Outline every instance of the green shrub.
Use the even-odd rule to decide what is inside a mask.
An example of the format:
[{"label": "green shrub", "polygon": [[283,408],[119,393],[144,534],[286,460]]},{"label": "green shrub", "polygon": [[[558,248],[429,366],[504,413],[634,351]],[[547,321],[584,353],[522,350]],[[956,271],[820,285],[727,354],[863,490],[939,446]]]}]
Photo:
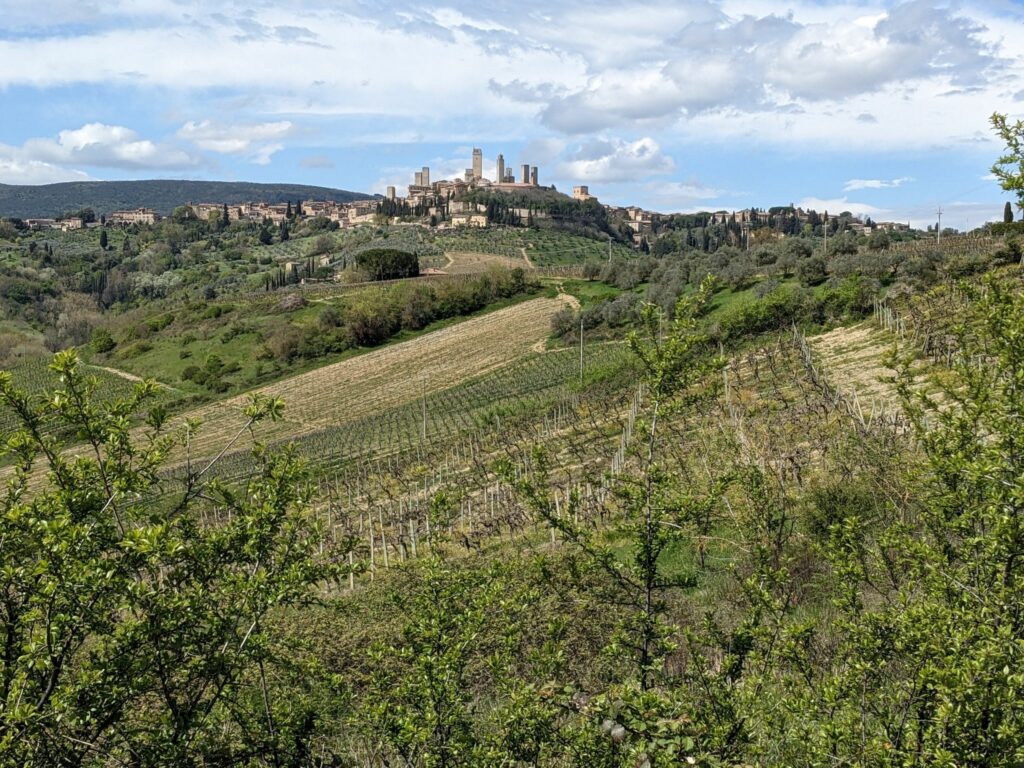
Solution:
[{"label": "green shrub", "polygon": [[93,350],[99,354],[103,354],[111,351],[116,347],[116,343],[109,331],[105,328],[98,328],[93,331],[90,343]]},{"label": "green shrub", "polygon": [[734,306],[726,312],[720,322],[720,331],[725,338],[732,338],[776,329],[794,322],[799,322],[806,317],[811,299],[805,291],[795,286],[782,286],[761,299]]},{"label": "green shrub", "polygon": [[991,225],[991,233],[994,235],[1012,235],[1017,234],[1024,235],[1024,220],[1010,223],[999,222]]},{"label": "green shrub", "polygon": [[842,481],[815,489],[810,494],[811,506],[805,511],[804,522],[809,533],[818,541],[827,541],[832,526],[844,523],[853,518],[859,519],[862,523],[871,521],[875,517],[878,503],[875,492],[863,485],[852,481]]},{"label": "green shrub", "polygon": [[171,312],[148,320],[146,324],[151,332],[158,332],[172,324],[175,318]]},{"label": "green shrub", "polygon": [[129,359],[153,350],[153,345],[146,341],[138,341],[130,345],[121,349],[117,354],[117,359]]},{"label": "green shrub", "polygon": [[228,303],[223,305],[213,305],[206,308],[202,315],[203,319],[215,319],[220,317],[233,311],[234,307]]}]

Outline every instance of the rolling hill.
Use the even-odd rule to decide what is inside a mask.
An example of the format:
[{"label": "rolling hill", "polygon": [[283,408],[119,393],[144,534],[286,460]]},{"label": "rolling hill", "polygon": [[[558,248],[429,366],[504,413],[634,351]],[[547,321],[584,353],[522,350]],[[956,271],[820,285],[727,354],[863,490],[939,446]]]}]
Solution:
[{"label": "rolling hill", "polygon": [[260,183],[177,180],[143,180],[139,181],[105,181],[71,182],[35,186],[0,184],[0,216],[21,218],[58,216],[65,212],[90,207],[100,214],[115,210],[149,207],[166,216],[177,206],[190,202],[222,202],[233,204],[253,200],[279,204],[289,200],[324,199],[345,202],[372,197],[366,194],[332,188],[293,184],[264,184]]}]

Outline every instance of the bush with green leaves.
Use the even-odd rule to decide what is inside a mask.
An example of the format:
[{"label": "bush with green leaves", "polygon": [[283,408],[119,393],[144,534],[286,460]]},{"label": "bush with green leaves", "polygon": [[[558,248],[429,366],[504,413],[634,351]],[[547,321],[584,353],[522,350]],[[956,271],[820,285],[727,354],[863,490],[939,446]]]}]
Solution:
[{"label": "bush with green leaves", "polygon": [[[259,470],[246,487],[231,489],[209,478],[218,458],[188,465],[180,488],[161,477],[170,455],[187,443],[193,424],[176,433],[168,432],[162,407],[147,407],[157,389],[152,382],[140,383],[129,398],[101,403],[72,351],[54,357],[55,386],[44,398],[19,393],[7,373],[0,373],[0,406],[16,415],[21,427],[5,436],[4,453],[14,464],[0,501],[0,627],[0,766],[64,766],[246,764],[281,764],[298,746],[287,725],[289,702],[267,699],[266,675],[275,663],[267,627],[278,607],[303,601],[330,571],[313,558],[320,533],[306,507],[309,495],[304,471],[288,452],[270,453],[256,442],[252,452]],[[252,397],[228,450],[266,419],[279,419],[281,401]],[[251,689],[264,692],[258,707],[240,707]],[[84,442],[74,448],[53,435],[75,434]],[[133,417],[144,412],[144,428],[132,431]]]},{"label": "bush with green leaves", "polygon": [[108,329],[104,328],[96,328],[92,334],[90,344],[95,353],[104,354],[113,350],[116,346],[116,342]]}]

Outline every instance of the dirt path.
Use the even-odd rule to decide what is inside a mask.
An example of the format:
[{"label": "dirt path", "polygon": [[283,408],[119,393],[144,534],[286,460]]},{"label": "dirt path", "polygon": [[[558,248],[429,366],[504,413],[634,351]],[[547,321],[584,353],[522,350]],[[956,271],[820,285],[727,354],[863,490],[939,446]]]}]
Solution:
[{"label": "dirt path", "polygon": [[[580,301],[574,296],[564,292],[561,283],[556,285],[559,292],[557,298],[576,311],[580,308]],[[538,353],[545,353],[551,351],[547,346],[548,338],[538,340],[531,348],[531,351]]]},{"label": "dirt path", "polygon": [[529,256],[526,247],[519,247],[525,261],[530,269],[534,269],[536,267],[532,261]]},{"label": "dirt path", "polygon": [[[143,382],[143,378],[132,373],[111,367],[101,366],[89,363],[88,367],[103,371],[110,374],[127,380],[136,383]],[[161,388],[176,392],[183,391],[163,382],[158,381],[156,382]]]}]

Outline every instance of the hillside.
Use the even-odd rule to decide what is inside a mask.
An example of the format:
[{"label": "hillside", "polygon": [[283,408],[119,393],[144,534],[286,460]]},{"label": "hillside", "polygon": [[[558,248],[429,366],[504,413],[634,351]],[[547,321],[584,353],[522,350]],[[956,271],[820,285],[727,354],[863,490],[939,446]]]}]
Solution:
[{"label": "hillside", "polygon": [[224,182],[181,180],[144,180],[140,181],[106,181],[72,182],[33,186],[0,184],[0,216],[21,218],[38,217],[55,217],[65,212],[90,207],[98,213],[106,213],[114,210],[147,207],[166,215],[177,206],[190,202],[223,202],[232,204],[255,200],[271,203],[283,203],[289,200],[323,199],[344,202],[369,198],[366,194],[331,188],[294,184],[266,184],[246,182]]},{"label": "hillside", "polygon": [[[55,596],[88,623],[52,703],[35,704],[73,744],[102,744],[95,767],[161,745],[168,721],[209,764],[440,765],[634,768],[938,764],[1019,765],[1020,726],[1006,714],[1023,646],[1007,617],[1021,615],[1019,506],[1020,333],[1024,325],[1019,244],[992,238],[954,238],[847,253],[792,239],[741,252],[685,250],[661,258],[555,229],[435,230],[371,226],[329,231],[305,221],[263,243],[244,225],[197,221],[110,234],[104,249],[98,231],[18,233],[0,252],[0,298],[8,311],[10,375],[0,375],[0,475],[9,482],[3,587],[29,596],[13,624],[19,644],[38,649],[42,671],[10,651],[37,702],[48,686],[44,615]],[[352,265],[359,253],[382,246],[416,254],[430,275],[374,285]],[[37,727],[0,766],[72,763]],[[52,367],[29,343],[79,347],[85,366],[62,354]],[[204,697],[194,725],[178,726],[171,715],[196,690]],[[139,375],[164,383],[148,404],[128,396]],[[114,682],[127,690],[127,715],[101,697]],[[281,279],[290,262],[307,280]],[[91,701],[99,701],[104,720],[94,726]],[[145,765],[176,764],[162,751]]]}]

